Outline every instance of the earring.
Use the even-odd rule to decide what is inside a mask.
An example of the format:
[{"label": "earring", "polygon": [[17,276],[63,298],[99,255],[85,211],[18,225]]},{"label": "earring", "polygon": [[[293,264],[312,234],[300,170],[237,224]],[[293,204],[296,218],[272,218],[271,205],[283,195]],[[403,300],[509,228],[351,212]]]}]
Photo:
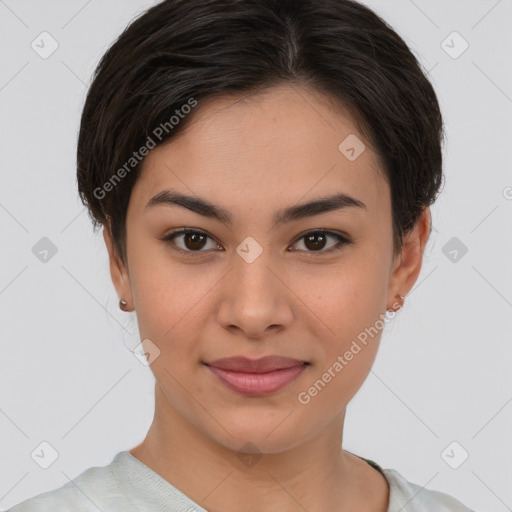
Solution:
[{"label": "earring", "polygon": [[395,312],[398,311],[403,308],[405,296],[403,296],[398,294],[394,296],[396,297],[394,298],[399,298],[401,301],[402,302],[399,308],[397,309],[392,308],[388,308],[387,311],[391,311]]},{"label": "earring", "polygon": [[126,307],[128,303],[123,299],[122,298],[119,302],[119,306],[121,310],[126,311]]}]

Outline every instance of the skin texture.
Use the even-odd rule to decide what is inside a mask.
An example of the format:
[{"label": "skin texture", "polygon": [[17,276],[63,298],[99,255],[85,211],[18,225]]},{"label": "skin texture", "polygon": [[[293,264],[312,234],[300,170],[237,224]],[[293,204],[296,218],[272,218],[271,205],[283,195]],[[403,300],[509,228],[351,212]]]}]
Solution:
[{"label": "skin texture", "polygon": [[[298,401],[298,393],[305,391],[346,351],[361,332],[375,324],[388,308],[397,308],[396,294],[407,295],[417,279],[430,229],[430,212],[428,207],[406,240],[400,255],[393,257],[390,189],[381,172],[379,160],[344,109],[329,99],[304,87],[283,85],[258,95],[217,97],[199,106],[189,127],[176,139],[149,152],[131,196],[127,216],[127,265],[116,257],[108,229],[104,229],[112,279],[118,295],[128,302],[128,310],[136,310],[141,340],[149,338],[161,351],[150,367],[155,376],[155,417],[144,441],[129,452],[210,512],[294,511],[357,510],[386,512],[390,490],[384,477],[365,462],[341,449],[346,406],[367,378],[377,353],[381,331],[305,406]],[[267,397],[248,397],[226,388],[202,362],[237,355],[255,358],[275,354],[311,362],[300,376],[283,389]],[[367,209],[350,207],[275,226],[270,222],[276,210],[337,193],[344,192],[364,202]],[[149,199],[165,188],[201,197],[230,211],[235,221],[231,226],[178,206],[145,207]],[[181,234],[173,242],[193,254],[190,258],[173,250],[173,243],[160,240],[169,233],[182,227],[196,228],[210,235],[202,245]],[[339,240],[329,237],[323,245],[306,244],[305,233],[322,229],[344,234],[353,242],[327,253]],[[356,160],[350,162],[337,147],[351,132],[366,143],[366,148]],[[251,264],[238,255],[235,249],[250,235],[264,250]],[[242,462],[240,449],[250,442],[260,458],[252,465]]]}]

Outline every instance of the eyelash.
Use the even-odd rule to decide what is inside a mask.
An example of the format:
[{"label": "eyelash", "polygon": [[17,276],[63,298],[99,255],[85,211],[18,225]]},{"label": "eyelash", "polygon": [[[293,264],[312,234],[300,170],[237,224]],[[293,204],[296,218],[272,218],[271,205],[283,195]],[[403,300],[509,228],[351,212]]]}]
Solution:
[{"label": "eyelash", "polygon": [[[332,231],[316,229],[317,230],[311,230],[301,235],[291,244],[294,245],[308,235],[321,233],[338,239],[338,244],[326,250],[310,251],[305,251],[315,257],[336,252],[344,248],[344,246],[353,243],[348,238]],[[200,253],[208,251],[200,250],[195,251],[189,250],[185,250],[178,247],[173,242],[176,237],[187,234],[196,234],[205,236],[213,240],[206,232],[199,230],[188,228],[184,228],[170,233],[161,239],[163,241],[171,244],[173,250],[182,254],[188,257],[197,257]]]}]

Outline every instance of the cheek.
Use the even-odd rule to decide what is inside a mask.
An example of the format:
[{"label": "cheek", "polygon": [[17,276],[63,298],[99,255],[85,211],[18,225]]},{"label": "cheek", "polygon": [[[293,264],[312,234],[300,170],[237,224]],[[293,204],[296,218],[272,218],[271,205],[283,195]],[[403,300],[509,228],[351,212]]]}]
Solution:
[{"label": "cheek", "polygon": [[[313,362],[317,363],[315,378],[329,383],[328,387],[334,392],[332,399],[338,401],[343,394],[347,399],[355,393],[368,374],[375,359],[381,335],[385,324],[384,320],[386,293],[386,275],[382,268],[383,263],[376,257],[360,257],[351,264],[330,272],[328,278],[316,279],[315,294],[311,286],[308,301],[308,308],[315,312],[321,321],[312,325],[313,336],[317,341]],[[326,371],[330,373],[321,377]],[[329,393],[325,395],[328,400]]]},{"label": "cheek", "polygon": [[135,302],[138,306],[137,313],[142,312],[149,315],[161,312],[164,307],[172,310],[173,302],[181,291],[185,290],[180,273],[180,267],[172,263],[171,259],[162,246],[163,243],[140,234],[129,255],[130,269],[130,281]]},{"label": "cheek", "polygon": [[387,284],[385,268],[385,263],[374,257],[365,258],[361,253],[354,253],[353,257],[345,259],[342,264],[328,268],[320,272],[313,271],[309,274],[302,272],[299,282],[303,291],[301,297],[305,305],[321,319],[331,335],[345,337],[357,334],[357,330],[373,324],[385,307]]},{"label": "cheek", "polygon": [[358,278],[356,274],[351,274],[340,284],[330,285],[326,287],[324,296],[317,296],[317,303],[311,307],[320,312],[322,326],[312,329],[313,338],[316,339],[310,377],[300,391],[302,393],[300,402],[317,411],[318,415],[324,415],[326,410],[333,417],[348,404],[368,376],[376,357],[384,324],[379,289],[371,286],[368,276]]},{"label": "cheek", "polygon": [[179,265],[162,256],[151,258],[148,253],[140,255],[139,260],[135,258],[131,278],[133,296],[141,339],[150,338],[158,347],[171,366],[177,361],[199,357],[196,353],[198,349],[197,341],[211,314],[211,305],[212,290],[219,278],[216,274],[202,270],[196,265]]}]

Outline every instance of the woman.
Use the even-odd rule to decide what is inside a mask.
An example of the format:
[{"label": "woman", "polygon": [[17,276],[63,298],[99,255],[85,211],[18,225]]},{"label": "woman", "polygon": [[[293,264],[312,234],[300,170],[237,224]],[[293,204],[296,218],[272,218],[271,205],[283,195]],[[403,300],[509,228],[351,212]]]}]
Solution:
[{"label": "woman", "polygon": [[101,59],[83,109],[78,146],[78,188],[96,228],[101,226],[110,261],[111,276],[123,310],[136,312],[141,341],[138,351],[146,359],[156,379],[154,420],[142,444],[117,454],[109,466],[89,468],[68,484],[12,507],[13,512],[53,510],[193,510],[221,512],[274,510],[471,511],[445,493],[423,489],[395,471],[342,449],[346,408],[371,371],[385,323],[399,310],[418,277],[431,228],[430,209],[441,187],[443,122],[435,92],[407,45],[382,19],[361,4],[348,0],[168,0],[155,5],[131,24]]}]

